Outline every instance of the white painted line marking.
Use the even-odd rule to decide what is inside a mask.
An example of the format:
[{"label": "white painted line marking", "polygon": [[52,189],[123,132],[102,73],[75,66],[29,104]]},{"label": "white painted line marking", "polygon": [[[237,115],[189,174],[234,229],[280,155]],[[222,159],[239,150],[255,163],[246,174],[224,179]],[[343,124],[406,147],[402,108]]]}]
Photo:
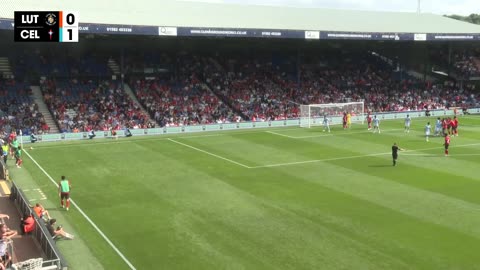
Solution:
[{"label": "white painted line marking", "polygon": [[[130,269],[135,270],[137,269],[130,263],[130,262],[120,251],[109,239],[98,227],[85,213],[71,198],[70,201],[72,205],[76,207],[79,212],[93,227],[102,237],[114,250],[122,259],[129,267]],[[58,189],[58,185],[55,181],[39,164],[27,151],[24,151],[27,155],[33,162],[50,180]]]},{"label": "white painted line marking", "polygon": [[[32,151],[45,149],[52,148],[60,148],[80,146],[91,146],[111,144],[133,143],[147,141],[158,141],[169,140],[171,137],[163,137],[167,135],[165,134],[151,134],[153,135],[137,136],[142,139],[108,140],[104,142],[98,142],[98,141],[90,143],[89,144],[90,140],[75,140],[45,142],[52,145],[42,145]],[[194,133],[188,133],[168,134],[169,135],[174,135],[173,139],[186,139],[193,138],[214,137],[223,136],[252,134],[261,133],[265,132],[266,129],[270,129],[279,131],[292,130],[299,130],[299,127],[291,128],[283,127],[285,128],[280,127],[278,128],[263,128],[253,129],[247,130],[243,132],[238,132],[238,130],[209,131],[204,132],[222,132],[217,134],[207,134],[190,136],[189,134],[196,134]]]},{"label": "white painted line marking", "polygon": [[204,150],[198,148],[181,142],[174,140],[169,138],[168,140],[177,144],[190,148],[195,150],[209,155],[215,157],[229,162],[240,166],[246,168],[250,169],[251,167],[233,160],[220,156]]},{"label": "white painted line marking", "polygon": [[[382,153],[378,153],[362,155],[358,155],[342,157],[322,159],[312,160],[300,161],[296,162],[282,163],[272,164],[257,166],[250,167],[250,169],[267,168],[275,167],[279,167],[295,165],[312,163],[332,161],[340,160],[344,160],[351,159],[367,157],[376,156],[387,155],[392,153],[390,152],[386,152]],[[406,153],[407,156],[409,154],[405,152],[414,152],[421,151],[438,149],[444,147],[432,147],[428,148],[419,149],[411,150],[407,150],[403,151],[400,155],[404,155],[402,153]],[[480,143],[474,143],[470,144],[458,145],[453,145],[453,147],[462,147],[475,146],[480,145]],[[423,155],[427,155],[429,154],[425,154]]]},{"label": "white painted line marking", "polygon": [[266,131],[266,133],[268,133],[280,136],[289,138],[293,139],[297,139],[297,137],[287,135],[279,133],[272,131]]},{"label": "white painted line marking", "polygon": [[[417,153],[419,154],[409,153],[405,153],[404,156],[437,156],[441,157],[441,155],[431,154],[425,154]],[[466,154],[450,154],[448,155],[452,157],[461,156],[480,156],[480,153],[474,153],[468,154],[468,153]]]},{"label": "white painted line marking", "polygon": [[359,155],[343,157],[331,158],[323,159],[311,160],[294,162],[286,163],[271,164],[267,165],[257,166],[251,167],[252,169],[263,168],[278,167],[295,165],[311,163],[330,161],[342,160],[359,158],[373,156],[387,155],[392,153],[388,152],[385,152],[383,153],[379,153],[364,155]]},{"label": "white painted line marking", "polygon": [[[326,133],[314,135],[302,136],[293,136],[282,134],[277,132],[269,131],[265,131],[268,133],[293,139],[300,139],[313,138],[322,137],[333,136],[340,135],[338,136],[345,135],[361,134],[368,133],[374,133],[371,131],[357,131],[353,132],[347,131],[341,132],[343,131],[336,131],[333,133]],[[381,130],[382,133],[394,131],[404,130],[402,129],[391,129],[389,130]]]}]

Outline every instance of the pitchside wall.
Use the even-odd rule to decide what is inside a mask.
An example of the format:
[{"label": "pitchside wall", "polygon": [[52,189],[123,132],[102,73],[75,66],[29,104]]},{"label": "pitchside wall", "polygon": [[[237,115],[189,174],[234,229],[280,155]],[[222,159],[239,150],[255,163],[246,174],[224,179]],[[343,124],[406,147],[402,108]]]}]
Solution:
[{"label": "pitchside wall", "polygon": [[[262,122],[250,122],[232,123],[216,124],[176,127],[170,127],[146,129],[130,129],[132,135],[137,136],[155,135],[176,134],[183,134],[199,132],[232,130],[275,127],[300,126],[300,119],[288,119],[290,120],[285,120]],[[38,135],[38,141],[58,141],[75,140],[88,139],[88,132],[81,132],[79,133],[70,133],[52,134]],[[405,118],[408,113],[411,118],[425,117],[425,111],[407,111],[405,112],[400,112],[378,113],[372,115],[376,115],[382,120],[388,120],[401,119]],[[431,117],[441,117],[454,115],[454,110],[431,110]],[[111,138],[111,132],[107,131],[98,131],[96,134],[96,138]],[[331,117],[333,125],[342,123],[342,117],[340,116]],[[359,116],[353,116],[352,122],[357,122],[362,121],[365,116]],[[480,108],[474,108],[468,110],[469,113],[474,114],[480,114]],[[312,125],[321,124],[322,118],[313,119]],[[23,136],[22,139],[24,143],[30,143],[30,136]],[[122,132],[120,132],[118,136],[122,137]]]}]

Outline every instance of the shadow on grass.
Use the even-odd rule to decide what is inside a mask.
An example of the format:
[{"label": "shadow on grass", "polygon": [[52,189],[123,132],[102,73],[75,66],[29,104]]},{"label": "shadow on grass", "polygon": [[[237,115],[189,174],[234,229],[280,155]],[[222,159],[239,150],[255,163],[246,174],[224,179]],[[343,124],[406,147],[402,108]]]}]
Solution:
[{"label": "shadow on grass", "polygon": [[390,165],[384,164],[375,164],[373,165],[368,165],[368,167],[393,167],[391,163]]}]

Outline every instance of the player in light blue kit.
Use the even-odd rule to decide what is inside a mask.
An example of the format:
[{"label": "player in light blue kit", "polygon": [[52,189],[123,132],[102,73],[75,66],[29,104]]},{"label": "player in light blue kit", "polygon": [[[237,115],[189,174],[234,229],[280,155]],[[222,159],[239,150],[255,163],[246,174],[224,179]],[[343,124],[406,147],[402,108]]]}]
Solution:
[{"label": "player in light blue kit", "polygon": [[425,127],[425,133],[426,141],[429,142],[429,138],[431,131],[431,126],[429,121]]},{"label": "player in light blue kit", "polygon": [[324,115],[323,122],[323,131],[324,133],[327,129],[329,133],[330,132],[329,121],[329,120],[326,115]]},{"label": "player in light blue kit", "polygon": [[408,113],[405,119],[405,127],[404,131],[405,133],[409,133],[410,132],[411,120],[410,115],[409,117]]},{"label": "player in light blue kit", "polygon": [[378,117],[377,119],[377,117],[375,114],[373,121],[373,133],[377,132],[380,133],[380,130],[379,125],[380,121]]},{"label": "player in light blue kit", "polygon": [[439,136],[441,134],[442,130],[442,122],[439,116],[436,121],[435,127],[435,131],[434,136]]}]

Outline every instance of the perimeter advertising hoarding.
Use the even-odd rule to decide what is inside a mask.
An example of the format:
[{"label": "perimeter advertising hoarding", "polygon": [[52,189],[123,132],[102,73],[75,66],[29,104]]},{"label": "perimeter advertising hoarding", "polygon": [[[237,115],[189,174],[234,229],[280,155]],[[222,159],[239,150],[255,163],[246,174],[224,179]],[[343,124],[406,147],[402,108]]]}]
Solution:
[{"label": "perimeter advertising hoarding", "polygon": [[[87,34],[108,34],[131,35],[167,36],[210,37],[225,37],[268,38],[320,39],[337,40],[380,40],[403,41],[445,41],[449,40],[468,41],[480,41],[480,33],[466,34],[450,33],[391,33],[385,32],[381,33],[365,32],[343,32],[339,31],[303,30],[262,29],[222,28],[174,27],[176,26],[149,26],[127,25],[85,23],[80,23],[78,28],[80,33]],[[11,19],[0,19],[0,29],[14,30],[14,21]]]}]

